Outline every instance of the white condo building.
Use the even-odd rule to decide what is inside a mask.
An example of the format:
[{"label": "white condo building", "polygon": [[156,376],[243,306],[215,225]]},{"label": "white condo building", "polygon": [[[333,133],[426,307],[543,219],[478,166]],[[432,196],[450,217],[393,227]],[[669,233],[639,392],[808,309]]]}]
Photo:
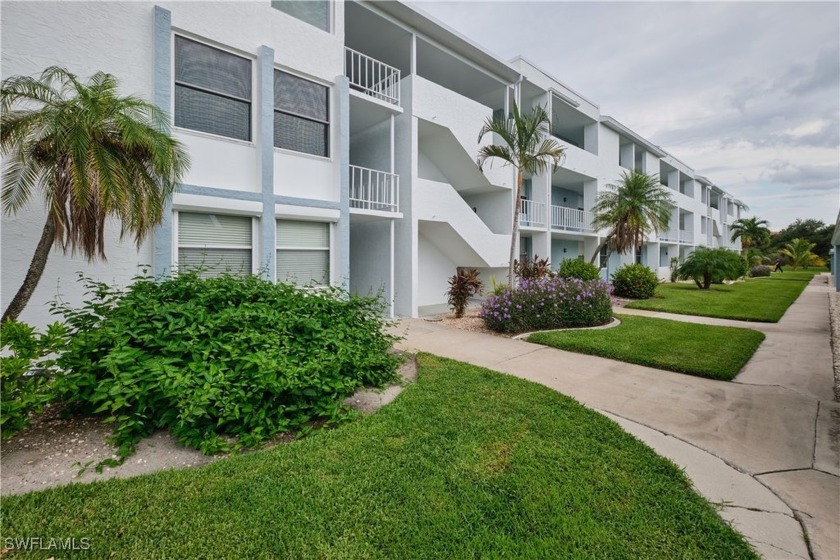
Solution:
[{"label": "white condo building", "polygon": [[[83,297],[75,276],[78,271],[108,283],[125,284],[145,266],[158,275],[197,263],[263,275],[270,280],[342,284],[355,293],[382,293],[395,316],[413,316],[445,309],[447,279],[460,266],[477,267],[485,278],[505,278],[512,225],[515,171],[496,162],[482,172],[476,164],[478,133],[487,117],[509,113],[515,101],[524,108],[543,105],[551,117],[551,132],[566,148],[565,160],[555,171],[526,179],[521,205],[520,255],[548,257],[555,268],[566,258],[590,257],[604,233],[591,228],[591,212],[597,193],[629,169],[658,174],[675,199],[670,229],[648,240],[640,254],[613,255],[601,262],[605,276],[625,262],[642,262],[666,277],[671,257],[683,258],[697,246],[731,246],[729,226],[740,217],[745,205],[685,164],[599,110],[599,106],[521,57],[504,62],[435,20],[402,3],[313,0],[214,2],[4,2],[2,6],[2,77],[39,74],[46,66],[61,65],[85,79],[99,69],[117,76],[124,94],[135,94],[154,102],[172,116],[173,133],[188,150],[192,165],[156,234],[137,251],[130,239],[120,243],[117,223],[107,247],[108,261],[91,263],[54,249],[41,283],[20,319],[41,326],[50,321],[47,303],[58,296],[73,303]],[[23,280],[46,216],[37,196],[25,210],[2,221],[2,301],[6,306]]]}]

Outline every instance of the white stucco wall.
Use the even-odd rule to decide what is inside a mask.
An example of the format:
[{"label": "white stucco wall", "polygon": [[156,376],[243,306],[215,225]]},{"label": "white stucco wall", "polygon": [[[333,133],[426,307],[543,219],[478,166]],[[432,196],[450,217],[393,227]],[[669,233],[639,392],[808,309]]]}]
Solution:
[{"label": "white stucco wall", "polygon": [[448,278],[454,274],[458,265],[447,257],[442,251],[422,234],[418,234],[418,306],[432,305],[446,303],[447,299],[446,293],[448,289]]},{"label": "white stucco wall", "polygon": [[379,294],[381,289],[382,297],[387,300],[391,290],[390,273],[391,229],[389,220],[383,220],[372,222],[350,224],[350,289],[352,293],[366,296]]},{"label": "white stucco wall", "polygon": [[[492,109],[419,76],[414,76],[411,83],[414,91],[412,113],[419,118],[448,128],[474,162],[480,145],[487,145],[493,142],[491,135],[487,135],[481,143],[477,142],[478,133],[486,119],[492,116]],[[493,185],[512,187],[511,173],[508,168],[497,165],[485,167],[484,174]]]},{"label": "white stucco wall", "polygon": [[[85,79],[99,70],[120,76],[120,92],[150,99],[153,93],[153,13],[151,4],[117,3],[100,4],[4,2],[0,11],[2,38],[0,57],[0,73],[4,79],[13,75],[34,75],[51,65],[61,65]],[[65,255],[54,248],[40,282],[20,319],[41,328],[56,319],[49,315],[48,303],[57,297],[74,304],[82,301],[83,289],[75,279],[80,271],[95,279],[115,284],[126,284],[138,271],[138,264],[152,264],[151,244],[147,243],[138,252],[130,239],[119,243],[119,225],[109,222],[106,246],[107,262],[89,263],[79,256]],[[36,195],[26,207],[14,216],[2,216],[2,264],[0,275],[2,287],[2,308],[6,307],[22,283],[44,224],[46,214],[41,199]]]},{"label": "white stucco wall", "polygon": [[389,172],[391,167],[390,126],[390,121],[386,120],[368,128],[352,136],[350,140],[350,163],[357,166]]},{"label": "white stucco wall", "polygon": [[[154,7],[156,3],[172,12],[173,32],[186,34],[255,58],[260,44],[274,48],[276,67],[294,70],[298,74],[330,83],[343,72],[343,2],[334,4],[334,33],[324,32],[271,8],[268,1],[214,2],[105,2],[3,2],[0,18],[1,31],[0,74],[4,78],[14,75],[34,75],[51,65],[61,65],[85,79],[98,70],[113,74],[119,79],[121,93],[137,95],[150,101],[154,98]],[[120,243],[118,224],[109,223],[106,247],[107,261],[89,263],[78,256],[64,255],[54,249],[38,288],[20,318],[41,328],[52,320],[45,303],[59,295],[73,305],[80,302],[84,293],[75,280],[78,270],[95,279],[118,285],[126,285],[142,265],[152,265],[152,249],[150,241],[137,250],[130,239]],[[198,133],[175,131],[190,153],[192,166],[184,180],[185,184],[256,192],[260,189],[256,142],[239,142]],[[17,215],[2,217],[2,290],[0,301],[4,309],[22,282],[46,217],[41,200],[36,198]],[[338,169],[334,161],[279,153],[275,153],[277,193],[338,201]],[[337,126],[333,126],[332,153],[337,154]],[[255,89],[252,108],[260,101]],[[336,114],[334,94],[331,114]]]}]

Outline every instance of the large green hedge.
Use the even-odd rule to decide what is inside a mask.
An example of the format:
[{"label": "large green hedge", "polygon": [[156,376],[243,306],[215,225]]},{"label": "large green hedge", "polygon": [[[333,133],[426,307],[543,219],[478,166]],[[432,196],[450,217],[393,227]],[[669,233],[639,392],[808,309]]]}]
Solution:
[{"label": "large green hedge", "polygon": [[314,291],[266,281],[256,277],[226,276],[204,279],[194,272],[163,279],[139,277],[123,292],[100,283],[87,282],[89,296],[83,307],[58,309],[69,329],[69,340],[57,363],[63,372],[55,382],[57,398],[84,412],[105,414],[115,425],[114,440],[123,456],[130,454],[138,441],[158,428],[168,428],[181,443],[211,453],[259,445],[278,433],[298,429],[317,418],[339,418],[343,411],[342,400],[363,385],[381,385],[394,379],[398,360],[389,352],[396,338],[384,332],[383,306],[379,299],[355,297],[336,289]]}]

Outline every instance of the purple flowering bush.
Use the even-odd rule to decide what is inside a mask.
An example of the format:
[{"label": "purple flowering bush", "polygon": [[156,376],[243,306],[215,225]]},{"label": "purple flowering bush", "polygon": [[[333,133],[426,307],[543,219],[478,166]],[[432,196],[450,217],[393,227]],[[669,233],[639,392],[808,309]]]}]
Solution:
[{"label": "purple flowering bush", "polygon": [[514,333],[538,330],[572,327],[587,327],[605,324],[612,319],[612,308],[610,296],[610,284],[601,280],[584,281],[574,278],[560,278],[553,275],[531,280],[523,280],[517,287],[489,297],[485,302],[480,314],[488,328],[497,332]]}]

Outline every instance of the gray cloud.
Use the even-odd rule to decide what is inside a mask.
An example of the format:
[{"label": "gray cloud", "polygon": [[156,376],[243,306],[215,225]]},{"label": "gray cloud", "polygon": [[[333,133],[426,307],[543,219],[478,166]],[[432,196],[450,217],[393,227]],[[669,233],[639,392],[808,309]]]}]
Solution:
[{"label": "gray cloud", "polygon": [[840,187],[838,183],[838,174],[836,166],[824,165],[798,165],[780,161],[771,165],[762,178],[771,183],[779,184],[798,191],[816,191],[837,192]]}]

